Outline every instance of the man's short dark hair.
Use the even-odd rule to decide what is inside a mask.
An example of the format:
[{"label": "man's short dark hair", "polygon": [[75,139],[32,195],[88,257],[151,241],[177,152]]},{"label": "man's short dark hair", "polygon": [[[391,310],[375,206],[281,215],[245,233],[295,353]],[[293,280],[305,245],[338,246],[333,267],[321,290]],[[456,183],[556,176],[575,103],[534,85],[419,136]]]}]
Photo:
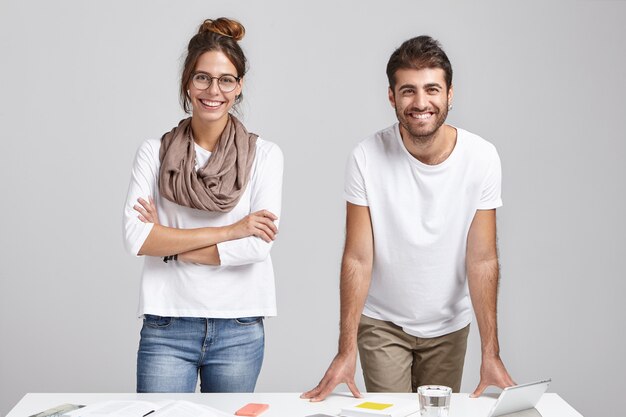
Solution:
[{"label": "man's short dark hair", "polygon": [[449,89],[452,84],[452,68],[449,60],[438,41],[427,35],[423,35],[405,41],[402,45],[393,52],[388,62],[386,71],[390,86],[393,90],[395,86],[395,74],[398,69],[414,69],[418,70],[426,68],[440,68],[444,70],[447,87]]}]

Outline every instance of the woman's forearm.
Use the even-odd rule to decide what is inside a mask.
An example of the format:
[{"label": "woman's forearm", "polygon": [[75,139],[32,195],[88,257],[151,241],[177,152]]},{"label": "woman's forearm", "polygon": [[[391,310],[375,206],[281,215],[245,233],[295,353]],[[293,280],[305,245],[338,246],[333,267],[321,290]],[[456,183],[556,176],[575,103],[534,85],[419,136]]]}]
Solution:
[{"label": "woman's forearm", "polygon": [[231,229],[229,226],[219,227],[208,227],[192,229],[179,229],[163,226],[159,224],[155,224],[139,252],[140,255],[156,256],[165,256],[192,251],[203,248],[210,247],[220,242],[232,239],[231,234]]},{"label": "woman's forearm", "polygon": [[219,252],[216,245],[212,245],[207,247],[206,247],[178,254],[178,261],[186,262],[190,262],[207,265],[221,265],[220,259]]},{"label": "woman's forearm", "polygon": [[167,256],[175,254],[184,254],[185,261],[211,265],[221,265],[218,249],[215,245],[222,242],[256,236],[268,243],[274,240],[278,231],[274,222],[278,219],[274,214],[266,210],[261,210],[251,213],[235,223],[227,226],[190,229],[180,229],[163,226],[160,223],[156,206],[152,198],[145,199],[139,198],[134,208],[139,214],[139,220],[145,223],[153,223],[154,225],[139,251],[138,255],[159,256]]}]

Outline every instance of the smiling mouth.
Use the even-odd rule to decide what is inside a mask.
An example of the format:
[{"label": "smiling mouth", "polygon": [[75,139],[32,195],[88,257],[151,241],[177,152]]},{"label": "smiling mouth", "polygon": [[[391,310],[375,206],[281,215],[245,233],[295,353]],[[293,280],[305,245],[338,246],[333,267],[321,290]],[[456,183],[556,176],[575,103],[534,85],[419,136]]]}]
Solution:
[{"label": "smiling mouth", "polygon": [[220,101],[208,100],[200,99],[198,100],[202,105],[204,107],[210,109],[215,109],[221,106],[224,102]]},{"label": "smiling mouth", "polygon": [[426,120],[430,119],[433,115],[435,113],[430,112],[424,113],[417,113],[411,112],[407,114],[411,117],[411,118],[419,120]]}]

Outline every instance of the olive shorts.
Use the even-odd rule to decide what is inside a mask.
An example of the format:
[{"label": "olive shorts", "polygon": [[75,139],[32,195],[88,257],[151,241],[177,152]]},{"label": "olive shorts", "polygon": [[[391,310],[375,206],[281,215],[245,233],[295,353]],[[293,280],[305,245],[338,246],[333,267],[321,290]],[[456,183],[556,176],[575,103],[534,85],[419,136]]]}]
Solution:
[{"label": "olive shorts", "polygon": [[459,392],[461,383],[469,326],[446,335],[430,338],[422,338],[409,335],[398,326],[390,322],[375,319],[362,315],[358,331],[358,348],[367,392],[416,392],[418,385],[443,385],[451,387],[454,392]]}]

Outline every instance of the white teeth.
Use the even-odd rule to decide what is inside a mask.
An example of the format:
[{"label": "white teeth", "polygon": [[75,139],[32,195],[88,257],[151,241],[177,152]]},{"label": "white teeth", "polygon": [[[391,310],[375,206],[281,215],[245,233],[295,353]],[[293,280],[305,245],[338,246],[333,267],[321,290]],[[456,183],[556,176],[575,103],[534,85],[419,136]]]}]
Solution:
[{"label": "white teeth", "polygon": [[421,119],[425,119],[430,118],[432,114],[430,113],[425,113],[423,114],[412,114],[410,115],[414,118]]},{"label": "white teeth", "polygon": [[218,101],[214,101],[200,100],[200,102],[206,106],[212,107],[216,107],[220,105],[222,103]]}]

